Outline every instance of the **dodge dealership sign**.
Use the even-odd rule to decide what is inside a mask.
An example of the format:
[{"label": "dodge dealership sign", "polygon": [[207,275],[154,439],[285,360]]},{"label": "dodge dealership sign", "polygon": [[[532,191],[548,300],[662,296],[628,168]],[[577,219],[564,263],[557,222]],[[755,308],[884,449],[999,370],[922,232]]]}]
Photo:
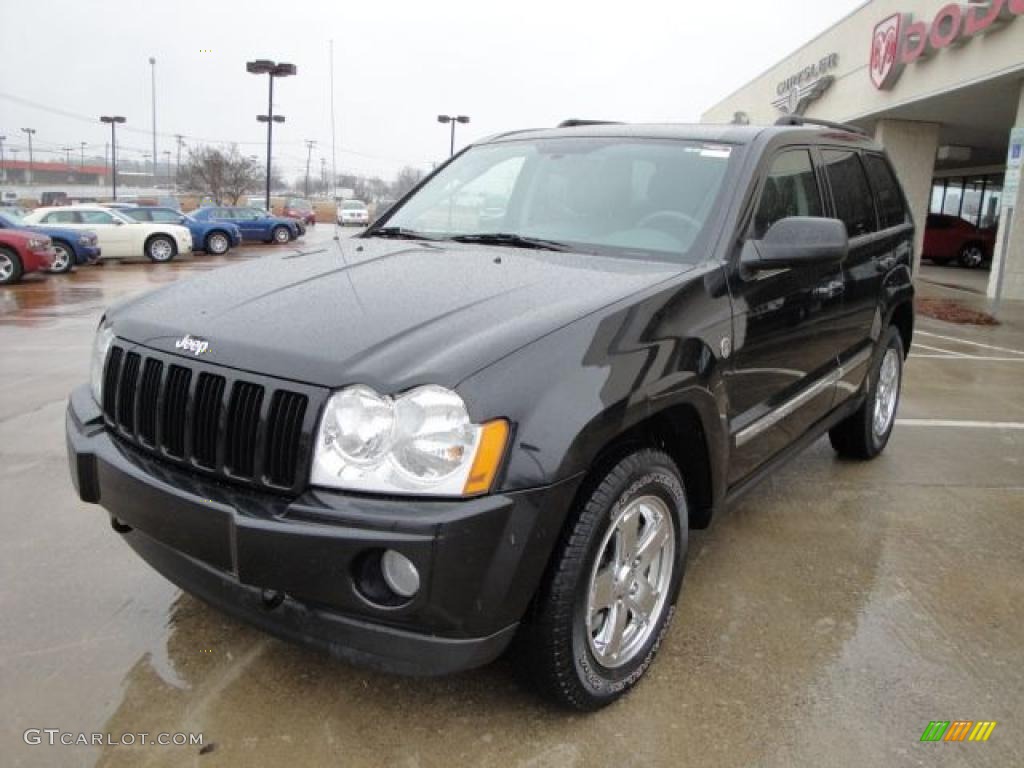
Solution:
[{"label": "dodge dealership sign", "polygon": [[880,89],[892,88],[902,73],[905,66],[932,55],[943,49],[968,43],[975,35],[986,33],[1024,13],[1024,0],[990,0],[990,2],[967,5],[952,3],[941,8],[931,22],[914,21],[910,13],[895,14],[883,20],[875,27],[872,38],[869,71],[873,84]]}]

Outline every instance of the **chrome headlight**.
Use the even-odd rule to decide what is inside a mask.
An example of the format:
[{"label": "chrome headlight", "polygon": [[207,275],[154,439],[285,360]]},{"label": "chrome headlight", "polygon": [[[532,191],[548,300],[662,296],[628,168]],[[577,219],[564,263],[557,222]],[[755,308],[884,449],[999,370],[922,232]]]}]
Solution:
[{"label": "chrome headlight", "polygon": [[383,396],[360,384],[338,391],[328,400],[318,431],[310,482],[318,486],[368,492],[415,495],[466,496],[485,493],[490,490],[504,454],[509,424],[502,418],[479,425],[471,422],[467,409],[457,393],[439,386],[422,386],[394,397]]},{"label": "chrome headlight", "polygon": [[102,393],[104,369],[108,353],[115,336],[112,326],[104,318],[101,322],[95,336],[91,359],[90,381],[92,394],[96,402],[102,406]]}]

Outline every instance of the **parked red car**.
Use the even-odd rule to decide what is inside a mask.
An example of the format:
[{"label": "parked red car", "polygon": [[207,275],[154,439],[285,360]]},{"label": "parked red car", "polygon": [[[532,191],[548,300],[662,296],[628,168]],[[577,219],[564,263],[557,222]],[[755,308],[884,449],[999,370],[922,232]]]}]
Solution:
[{"label": "parked red car", "polygon": [[977,268],[992,258],[996,236],[996,229],[982,229],[957,216],[938,214],[928,215],[923,248],[922,256],[942,265],[956,259],[964,267]]},{"label": "parked red car", "polygon": [[24,230],[0,230],[0,285],[6,285],[18,282],[24,274],[36,271],[45,271],[51,268],[56,258],[56,253],[49,237],[37,232]]},{"label": "parked red car", "polygon": [[310,201],[300,198],[286,198],[283,206],[282,215],[288,218],[298,219],[309,225],[316,225],[316,213]]}]

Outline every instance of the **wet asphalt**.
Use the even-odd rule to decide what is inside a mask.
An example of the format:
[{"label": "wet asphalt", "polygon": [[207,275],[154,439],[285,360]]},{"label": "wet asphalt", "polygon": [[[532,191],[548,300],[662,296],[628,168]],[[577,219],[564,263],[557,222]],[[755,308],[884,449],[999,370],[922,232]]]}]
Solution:
[{"label": "wet asphalt", "polygon": [[[691,539],[690,560],[674,624],[648,677],[628,698],[593,716],[569,715],[549,708],[520,683],[512,659],[450,678],[414,680],[371,673],[268,637],[183,594],[144,564],[112,531],[101,508],[79,502],[68,477],[64,447],[64,407],[69,390],[87,379],[91,337],[105,305],[193,273],[264,255],[277,246],[250,246],[225,257],[186,257],[172,264],[114,263],[0,289],[0,759],[3,765],[202,766],[311,765],[360,766],[781,766],[1022,765],[1024,759],[1024,428],[1024,306],[1009,305],[1003,327],[967,328],[919,318],[918,346],[909,361],[897,428],[884,456],[866,464],[838,460],[824,439]],[[72,734],[202,733],[204,746],[26,745],[26,729],[55,729]],[[987,743],[919,743],[929,720],[997,720]],[[329,244],[331,229],[320,224],[298,247]]]}]

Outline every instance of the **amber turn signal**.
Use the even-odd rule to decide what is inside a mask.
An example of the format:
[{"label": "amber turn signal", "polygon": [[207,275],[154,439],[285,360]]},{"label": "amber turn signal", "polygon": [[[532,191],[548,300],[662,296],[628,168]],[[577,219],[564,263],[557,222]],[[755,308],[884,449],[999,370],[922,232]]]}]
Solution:
[{"label": "amber turn signal", "polygon": [[509,432],[508,422],[502,419],[484,423],[481,428],[481,437],[474,461],[464,487],[464,495],[478,495],[490,491],[503,459]]}]

